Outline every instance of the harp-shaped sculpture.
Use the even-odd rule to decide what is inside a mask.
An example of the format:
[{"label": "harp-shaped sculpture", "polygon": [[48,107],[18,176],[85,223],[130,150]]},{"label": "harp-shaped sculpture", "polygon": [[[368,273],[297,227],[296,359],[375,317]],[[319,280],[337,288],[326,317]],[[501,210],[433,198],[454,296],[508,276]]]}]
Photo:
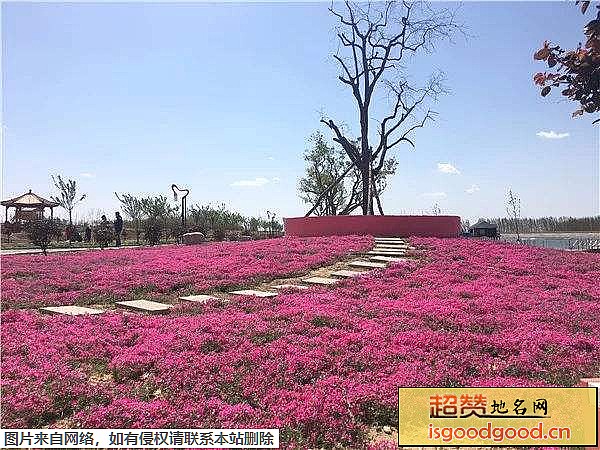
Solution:
[{"label": "harp-shaped sculpture", "polygon": [[181,213],[182,233],[185,233],[186,227],[187,212],[186,209],[186,198],[189,193],[189,189],[180,189],[176,184],[172,184],[171,188],[174,194],[174,200],[177,201],[178,197],[178,192],[186,192],[181,198]]}]

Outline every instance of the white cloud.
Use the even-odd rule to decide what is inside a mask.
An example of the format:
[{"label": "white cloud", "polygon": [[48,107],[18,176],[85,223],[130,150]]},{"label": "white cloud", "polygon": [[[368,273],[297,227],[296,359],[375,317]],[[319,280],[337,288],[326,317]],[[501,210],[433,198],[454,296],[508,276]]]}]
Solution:
[{"label": "white cloud", "polygon": [[269,183],[271,181],[270,180],[264,177],[256,177],[255,179],[251,180],[239,180],[234,182],[229,186],[238,187],[260,187],[265,185]]},{"label": "white cloud", "polygon": [[280,177],[274,177],[270,179],[263,177],[257,177],[250,180],[239,180],[234,182],[230,184],[230,186],[237,187],[261,187],[266,185],[270,183],[276,184],[281,182]]},{"label": "white cloud", "polygon": [[456,167],[449,163],[437,163],[437,167],[439,172],[443,173],[452,174],[460,174],[460,172]]},{"label": "white cloud", "polygon": [[422,195],[425,197],[431,198],[442,199],[447,197],[447,194],[444,192],[431,192],[429,193],[423,193]]},{"label": "white cloud", "polygon": [[466,191],[468,194],[472,194],[479,191],[480,189],[478,185],[472,184],[471,187],[466,189]]},{"label": "white cloud", "polygon": [[82,173],[80,173],[80,177],[85,178],[95,178],[95,174],[94,173],[84,172]]},{"label": "white cloud", "polygon": [[567,132],[562,132],[556,133],[555,131],[551,130],[549,131],[540,131],[536,133],[537,136],[546,139],[562,139],[568,137],[571,135]]}]

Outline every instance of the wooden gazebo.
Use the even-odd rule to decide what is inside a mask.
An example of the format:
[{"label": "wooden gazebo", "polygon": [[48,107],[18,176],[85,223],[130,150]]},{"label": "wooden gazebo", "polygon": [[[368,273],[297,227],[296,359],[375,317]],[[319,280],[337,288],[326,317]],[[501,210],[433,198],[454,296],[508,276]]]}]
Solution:
[{"label": "wooden gazebo", "polygon": [[29,192],[14,198],[0,202],[6,209],[6,221],[8,221],[8,209],[12,207],[15,208],[15,214],[13,218],[14,221],[27,221],[40,219],[44,217],[44,212],[45,208],[50,208],[50,217],[53,218],[53,208],[59,206],[59,203],[46,199],[34,193],[30,189]]}]

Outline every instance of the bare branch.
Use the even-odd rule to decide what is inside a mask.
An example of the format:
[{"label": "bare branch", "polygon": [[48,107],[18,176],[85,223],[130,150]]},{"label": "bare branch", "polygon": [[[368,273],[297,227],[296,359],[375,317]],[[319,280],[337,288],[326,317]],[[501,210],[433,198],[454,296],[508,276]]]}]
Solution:
[{"label": "bare branch", "polygon": [[338,126],[330,118],[329,120],[321,119],[320,122],[323,123],[333,130],[336,136],[333,140],[339,143],[346,152],[353,163],[357,165],[360,160],[360,154],[357,149],[355,145],[348,140],[342,133]]}]

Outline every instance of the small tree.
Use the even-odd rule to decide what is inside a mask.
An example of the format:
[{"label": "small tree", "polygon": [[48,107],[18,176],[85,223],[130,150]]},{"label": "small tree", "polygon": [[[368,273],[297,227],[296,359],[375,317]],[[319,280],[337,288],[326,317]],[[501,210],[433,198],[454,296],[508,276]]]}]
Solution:
[{"label": "small tree", "polygon": [[41,219],[29,222],[26,226],[26,232],[30,242],[41,249],[44,255],[47,255],[47,250],[53,238],[55,238],[60,235],[61,230],[56,220],[52,219]]},{"label": "small tree", "polygon": [[144,211],[142,203],[142,200],[130,194],[123,193],[120,197],[115,191],[115,196],[121,203],[121,208],[126,215],[132,220],[136,234],[136,242],[139,246],[140,243],[141,227],[141,222],[144,216]]},{"label": "small tree", "polygon": [[276,218],[276,214],[273,212],[267,211],[267,221],[266,223],[269,234],[269,236],[272,236],[282,231],[283,229],[283,225]]},{"label": "small tree", "polygon": [[[307,164],[305,177],[300,179],[298,188],[301,199],[306,203],[314,205],[306,215],[315,214],[320,216],[325,215],[347,215],[362,206],[363,192],[362,175],[360,169],[352,165],[345,152],[327,144],[322,133],[316,132],[309,140],[314,145],[305,152],[304,158]],[[379,213],[384,215],[380,197],[387,186],[387,178],[395,173],[397,166],[396,158],[388,157],[377,171],[373,171],[371,182],[371,195],[375,199]]]},{"label": "small tree", "polygon": [[513,222],[514,226],[517,236],[517,241],[521,242],[520,238],[519,225],[521,214],[520,202],[520,198],[514,193],[509,189],[506,209],[509,217]]},{"label": "small tree", "polygon": [[[162,230],[167,228],[167,223],[172,215],[174,209],[168,200],[166,196],[161,195],[154,197],[148,197],[141,199],[141,206],[142,210],[147,217],[144,227],[146,238],[148,241],[148,230],[154,230],[158,227],[161,228],[159,235],[159,239],[162,234]],[[153,231],[150,233],[153,237],[157,234]]]},{"label": "small tree", "polygon": [[315,204],[317,199],[327,190],[322,202],[318,202],[315,214],[319,216],[328,215],[337,215],[343,210],[347,194],[344,182],[336,183],[336,181],[344,171],[347,165],[345,153],[328,145],[322,133],[318,131],[308,139],[314,145],[305,151],[304,158],[306,162],[305,177],[300,179],[298,188],[300,197],[303,201],[309,204]]},{"label": "small tree", "polygon": [[69,226],[72,230],[73,225],[72,218],[72,212],[75,206],[86,198],[86,194],[83,194],[80,198],[77,192],[77,188],[76,181],[69,179],[66,183],[60,175],[52,176],[53,183],[60,193],[60,197],[51,197],[53,201],[57,202],[63,208],[68,211],[69,217]]}]

